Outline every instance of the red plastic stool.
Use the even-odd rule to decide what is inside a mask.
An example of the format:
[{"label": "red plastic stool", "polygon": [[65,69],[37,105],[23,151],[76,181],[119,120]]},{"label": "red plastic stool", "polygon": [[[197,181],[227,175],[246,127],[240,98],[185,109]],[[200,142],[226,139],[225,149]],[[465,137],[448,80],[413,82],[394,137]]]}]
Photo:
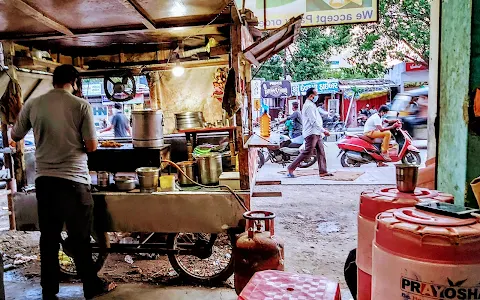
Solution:
[{"label": "red plastic stool", "polygon": [[267,271],[257,272],[251,279],[239,296],[237,300],[292,300],[296,299],[307,300],[341,300],[341,296],[339,284],[324,277],[269,270]]}]

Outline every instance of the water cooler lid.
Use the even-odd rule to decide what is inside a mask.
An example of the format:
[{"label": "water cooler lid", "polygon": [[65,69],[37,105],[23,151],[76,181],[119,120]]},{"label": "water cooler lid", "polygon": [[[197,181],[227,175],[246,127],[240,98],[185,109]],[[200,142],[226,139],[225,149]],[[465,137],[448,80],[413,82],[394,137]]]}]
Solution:
[{"label": "water cooler lid", "polygon": [[440,215],[419,210],[413,207],[406,208],[394,209],[382,213],[377,216],[375,239],[375,244],[379,247],[385,250],[399,255],[421,260],[430,261],[434,261],[438,263],[458,263],[463,264],[480,263],[480,257],[478,254],[480,250],[480,220],[475,218],[463,219]]},{"label": "water cooler lid", "polygon": [[376,216],[380,213],[390,209],[415,206],[417,203],[425,201],[436,201],[453,203],[454,196],[434,190],[422,188],[418,188],[412,193],[404,193],[400,192],[395,188],[384,188],[378,190],[365,192],[361,194],[359,213],[361,216],[374,221]]}]

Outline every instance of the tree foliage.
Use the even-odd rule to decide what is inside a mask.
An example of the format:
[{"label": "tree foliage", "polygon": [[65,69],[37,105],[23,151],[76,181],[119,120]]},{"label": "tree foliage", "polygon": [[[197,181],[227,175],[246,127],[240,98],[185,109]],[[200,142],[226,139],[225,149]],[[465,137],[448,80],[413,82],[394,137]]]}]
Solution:
[{"label": "tree foliage", "polygon": [[[374,23],[313,28],[305,28],[294,45],[288,48],[286,52],[276,55],[266,62],[256,76],[270,80],[277,80],[283,77],[283,68],[285,67],[286,73],[291,75],[294,81],[300,81],[334,77],[342,79],[367,78],[383,77],[389,61],[396,59],[403,61],[413,61],[421,64],[428,65],[429,57],[430,29],[430,5],[429,0],[379,0],[379,23]],[[326,61],[333,54],[340,54],[344,49],[351,53],[349,60],[354,67],[351,69],[331,69]]]}]

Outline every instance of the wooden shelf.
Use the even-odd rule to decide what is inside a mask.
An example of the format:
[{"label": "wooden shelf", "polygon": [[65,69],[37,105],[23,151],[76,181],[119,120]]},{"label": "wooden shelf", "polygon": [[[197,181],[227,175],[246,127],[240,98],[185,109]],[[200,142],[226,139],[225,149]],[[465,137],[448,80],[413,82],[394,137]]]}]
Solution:
[{"label": "wooden shelf", "polygon": [[19,68],[23,68],[27,69],[43,71],[47,70],[48,71],[52,71],[57,67],[61,65],[61,64],[56,62],[40,59],[29,57],[14,57],[14,65]]}]

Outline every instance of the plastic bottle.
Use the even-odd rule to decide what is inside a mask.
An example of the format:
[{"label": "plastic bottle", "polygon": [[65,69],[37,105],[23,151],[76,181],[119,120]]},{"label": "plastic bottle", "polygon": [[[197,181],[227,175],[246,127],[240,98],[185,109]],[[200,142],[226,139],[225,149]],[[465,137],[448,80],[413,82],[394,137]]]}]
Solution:
[{"label": "plastic bottle", "polygon": [[270,126],[271,118],[268,113],[266,109],[265,109],[261,117],[260,118],[260,135],[263,137],[270,137]]}]

